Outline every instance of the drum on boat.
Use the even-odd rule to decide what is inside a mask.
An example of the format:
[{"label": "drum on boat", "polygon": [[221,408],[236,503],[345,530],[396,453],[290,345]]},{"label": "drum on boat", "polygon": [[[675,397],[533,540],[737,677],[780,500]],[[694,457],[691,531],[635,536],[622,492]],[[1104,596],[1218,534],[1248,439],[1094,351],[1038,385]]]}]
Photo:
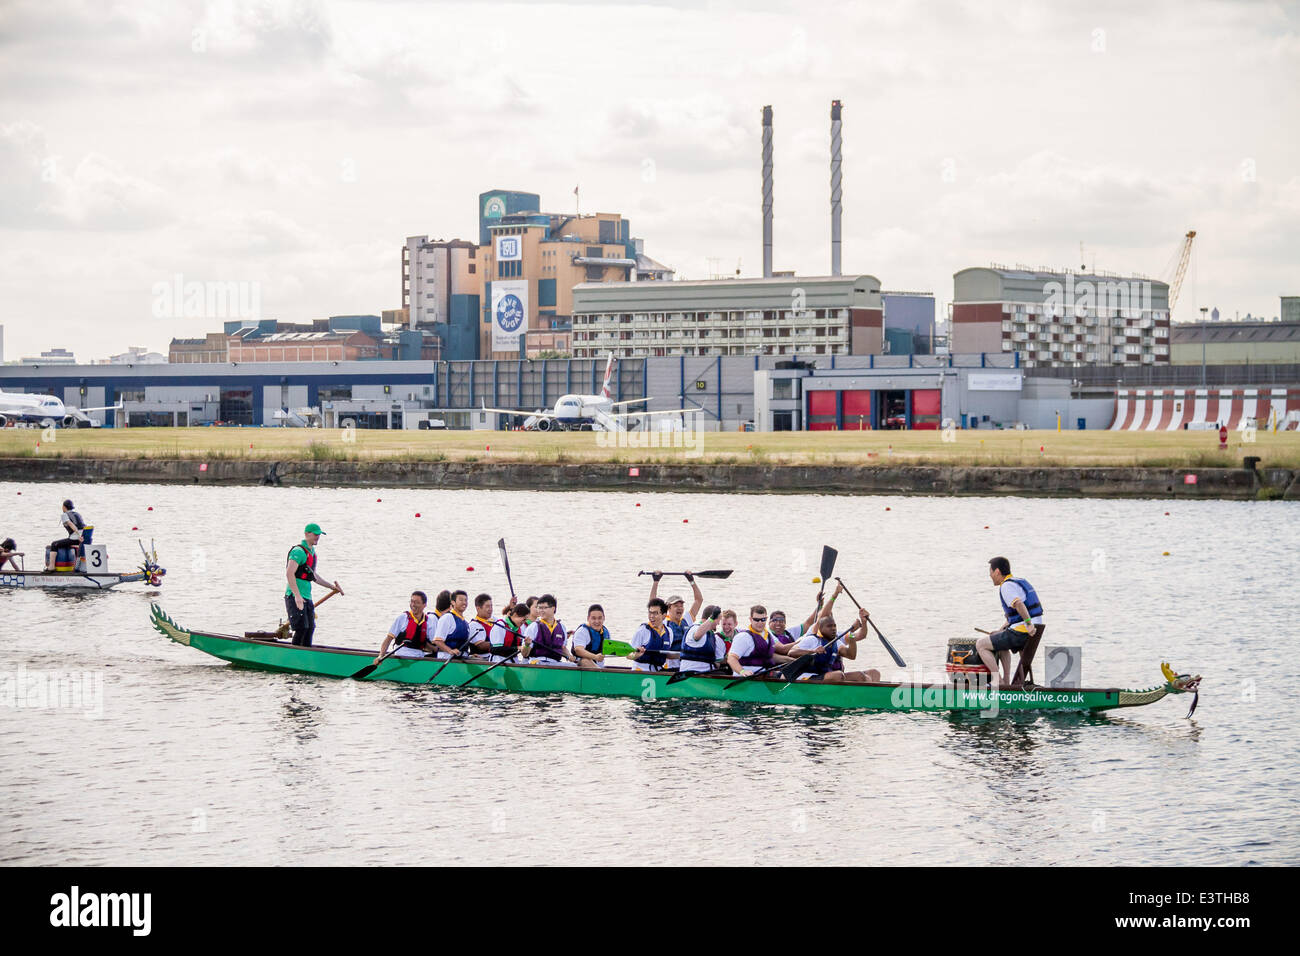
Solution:
[{"label": "drum on boat", "polygon": [[988,675],[989,671],[983,664],[975,647],[975,638],[950,638],[948,642],[947,653],[945,661],[945,669],[949,675]]}]

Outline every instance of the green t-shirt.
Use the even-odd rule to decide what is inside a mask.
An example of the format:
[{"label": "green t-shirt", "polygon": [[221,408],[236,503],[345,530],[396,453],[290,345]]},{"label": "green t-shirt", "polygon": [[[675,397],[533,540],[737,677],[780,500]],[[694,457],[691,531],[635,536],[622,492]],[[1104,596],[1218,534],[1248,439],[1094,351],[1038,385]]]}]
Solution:
[{"label": "green t-shirt", "polygon": [[[291,549],[288,559],[296,562],[301,566],[306,565],[309,553],[314,553],[305,541]],[[307,601],[311,601],[311,581],[299,579],[295,581],[301,595]],[[286,585],[285,596],[293,596],[293,591]]]}]

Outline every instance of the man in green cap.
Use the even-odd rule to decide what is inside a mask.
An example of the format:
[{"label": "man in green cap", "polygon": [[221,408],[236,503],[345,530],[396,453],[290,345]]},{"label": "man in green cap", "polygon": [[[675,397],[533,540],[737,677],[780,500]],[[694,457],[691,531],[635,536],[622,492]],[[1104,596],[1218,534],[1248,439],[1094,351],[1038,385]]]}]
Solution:
[{"label": "man in green cap", "polygon": [[319,576],[316,570],[316,554],[315,547],[323,531],[317,523],[310,523],[304,530],[304,540],[289,551],[286,569],[287,586],[285,596],[286,609],[290,626],[293,632],[292,644],[311,647],[315,626],[315,609],[311,597],[311,582],[315,581],[335,591],[343,592],[337,582],[328,582]]}]

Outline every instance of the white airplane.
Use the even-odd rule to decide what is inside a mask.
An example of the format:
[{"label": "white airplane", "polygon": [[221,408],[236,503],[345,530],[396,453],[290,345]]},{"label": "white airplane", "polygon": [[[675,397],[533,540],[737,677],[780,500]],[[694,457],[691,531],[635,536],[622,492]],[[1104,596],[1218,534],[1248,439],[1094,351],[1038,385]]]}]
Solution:
[{"label": "white airplane", "polygon": [[122,405],[80,409],[66,407],[63,402],[55,396],[44,394],[4,392],[0,390],[0,429],[11,423],[22,422],[36,424],[43,428],[56,427],[91,427],[95,424],[85,413],[93,411],[122,410]]},{"label": "white airplane", "polygon": [[608,360],[600,395],[567,394],[560,397],[550,412],[488,408],[484,403],[482,411],[525,417],[524,430],[594,430],[615,431],[637,426],[630,419],[638,420],[652,416],[681,415],[678,410],[648,412],[616,411],[619,407],[648,402],[650,397],[612,402],[610,387],[614,358],[611,353]]}]

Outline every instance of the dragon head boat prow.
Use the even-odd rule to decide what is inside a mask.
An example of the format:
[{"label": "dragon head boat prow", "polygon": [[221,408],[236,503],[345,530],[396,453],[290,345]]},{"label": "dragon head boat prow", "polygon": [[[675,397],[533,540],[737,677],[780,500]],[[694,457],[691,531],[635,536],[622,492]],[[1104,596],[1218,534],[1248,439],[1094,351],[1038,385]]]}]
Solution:
[{"label": "dragon head boat prow", "polygon": [[1190,718],[1196,709],[1199,701],[1199,685],[1202,679],[1201,675],[1176,674],[1167,662],[1161,662],[1161,669],[1167,683],[1166,685],[1170,693],[1179,693],[1192,692],[1194,696],[1186,717]]}]

